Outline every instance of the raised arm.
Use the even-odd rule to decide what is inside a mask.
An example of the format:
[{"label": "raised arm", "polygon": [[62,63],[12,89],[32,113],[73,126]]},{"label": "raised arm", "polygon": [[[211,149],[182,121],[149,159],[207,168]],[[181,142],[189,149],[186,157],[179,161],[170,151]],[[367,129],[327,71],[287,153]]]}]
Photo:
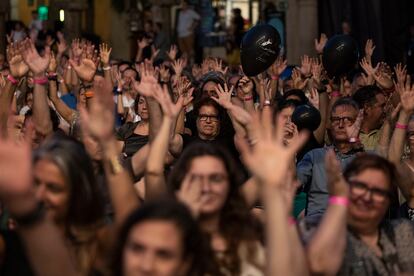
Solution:
[{"label": "raised arm", "polygon": [[83,107],[81,110],[81,120],[83,135],[90,135],[99,141],[104,153],[104,169],[107,177],[109,190],[111,199],[115,213],[115,222],[116,226],[120,226],[128,215],[139,206],[139,199],[134,189],[132,180],[130,176],[120,163],[120,150],[114,134],[114,117],[113,113],[114,105],[112,94],[112,87],[111,83],[101,77],[96,77],[94,84],[95,95],[87,112]]},{"label": "raised arm", "polygon": [[257,142],[251,149],[247,141],[241,141],[239,146],[243,161],[254,177],[263,185],[262,198],[265,206],[267,245],[267,275],[307,275],[307,266],[304,255],[304,250],[298,242],[298,238],[296,230],[292,231],[288,223],[290,214],[291,206],[295,188],[287,181],[290,169],[294,159],[295,154],[306,141],[307,135],[302,132],[296,137],[291,142],[287,147],[283,143],[283,121],[279,117],[277,121],[277,126],[274,130],[271,123],[272,119],[271,112],[263,114],[260,120],[258,113],[253,116],[252,126]]},{"label": "raised arm", "polygon": [[104,78],[108,81],[113,85],[114,83],[113,78],[112,80],[110,61],[110,55],[112,50],[107,44],[103,43],[99,45],[100,53],[100,59],[102,64],[102,68],[104,72]]},{"label": "raised arm", "polygon": [[33,120],[35,124],[35,128],[37,132],[43,136],[46,136],[53,132],[52,124],[48,102],[47,91],[46,87],[48,80],[45,73],[49,65],[50,59],[51,57],[50,48],[46,47],[45,49],[45,53],[43,57],[40,56],[36,49],[33,41],[26,39],[24,43],[24,48],[22,52],[23,58],[25,62],[33,73],[34,75],[34,82],[33,105]]},{"label": "raised arm", "polygon": [[411,78],[408,76],[405,84],[397,84],[396,87],[400,95],[400,99],[402,108],[399,115],[394,132],[391,139],[388,157],[390,161],[394,162],[394,164],[399,164],[403,153],[405,139],[406,139],[407,126],[409,121],[410,116],[413,114],[414,108],[414,87],[411,83]]},{"label": "raised arm", "polygon": [[145,175],[146,195],[146,199],[152,199],[160,197],[162,195],[167,193],[167,189],[164,176],[164,167],[165,159],[167,155],[169,146],[169,140],[170,136],[173,131],[173,125],[182,108],[183,102],[183,97],[179,98],[176,104],[173,104],[169,94],[168,89],[165,84],[162,88],[158,85],[154,85],[153,92],[154,90],[154,96],[161,106],[163,111],[163,118],[161,126],[157,135],[151,144],[146,167]]},{"label": "raised arm", "polygon": [[[55,107],[57,111],[63,118],[63,119],[69,123],[71,123],[72,120],[75,113],[75,111],[70,108],[58,97],[56,80],[52,79],[49,79],[49,97]],[[53,54],[51,56],[51,61],[49,65],[48,70],[49,74],[56,74],[56,60]]]},{"label": "raised arm", "polygon": [[348,185],[342,176],[339,162],[336,158],[335,154],[331,149],[326,156],[325,164],[328,180],[328,187],[331,198],[330,203],[319,227],[307,247],[307,254],[310,272],[319,275],[337,275],[343,260],[346,244],[346,222],[348,195]]},{"label": "raised arm", "polygon": [[[31,158],[31,151],[28,140],[18,145],[16,141],[0,139],[0,199],[10,213],[19,222],[18,233],[24,244],[25,251],[36,275],[40,275],[51,276],[55,275],[70,276],[80,275],[77,270],[72,257],[66,245],[60,230],[52,221],[45,217],[44,206],[39,204],[36,198],[33,190],[33,186]],[[4,256],[11,253],[4,248],[0,246],[0,255]],[[31,135],[27,134],[30,139]],[[33,132],[28,130],[29,133]]]}]

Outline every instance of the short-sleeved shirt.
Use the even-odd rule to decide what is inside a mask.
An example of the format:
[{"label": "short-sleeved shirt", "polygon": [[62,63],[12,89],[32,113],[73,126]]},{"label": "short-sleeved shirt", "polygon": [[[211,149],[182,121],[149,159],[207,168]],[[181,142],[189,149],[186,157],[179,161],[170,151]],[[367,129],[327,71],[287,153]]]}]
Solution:
[{"label": "short-sleeved shirt", "polygon": [[[307,194],[307,201],[306,215],[317,217],[322,216],[325,211],[328,204],[328,199],[329,197],[327,185],[327,178],[325,168],[325,158],[326,154],[331,147],[325,147],[323,148],[319,148],[309,151],[297,165],[297,176],[304,190]],[[342,154],[335,150],[335,152],[343,170],[356,156],[356,152],[352,151],[347,154]]]},{"label": "short-sleeved shirt", "polygon": [[192,35],[192,32],[191,27],[194,21],[196,21],[200,20],[200,17],[198,13],[191,9],[185,9],[187,10],[182,10],[179,12],[177,28],[177,33],[179,38],[186,37]]},{"label": "short-sleeved shirt", "polygon": [[381,129],[377,129],[373,130],[368,133],[364,133],[361,131],[359,135],[359,138],[361,142],[364,146],[364,149],[367,150],[374,151],[376,148],[378,144],[382,131]]}]

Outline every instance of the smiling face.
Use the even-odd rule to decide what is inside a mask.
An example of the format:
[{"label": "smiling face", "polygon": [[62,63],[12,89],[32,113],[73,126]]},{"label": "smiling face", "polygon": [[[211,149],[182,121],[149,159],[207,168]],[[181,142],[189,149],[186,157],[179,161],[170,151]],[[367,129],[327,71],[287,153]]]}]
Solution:
[{"label": "smiling face", "polygon": [[360,231],[363,231],[367,229],[377,228],[387,212],[390,202],[389,194],[390,194],[391,185],[390,181],[384,173],[378,169],[369,168],[352,177],[349,179],[350,187],[350,202],[348,215],[349,215],[348,221],[350,226]]},{"label": "smiling face", "polygon": [[149,220],[138,224],[133,227],[129,233],[123,254],[123,266],[124,276],[143,276],[147,275],[156,276],[175,276],[186,275],[187,265],[183,257],[183,237],[178,227],[172,222],[160,220]]},{"label": "smiling face", "polygon": [[201,215],[218,215],[223,208],[227,199],[229,193],[230,185],[227,172],[223,161],[213,156],[200,156],[202,157],[197,157],[192,160],[188,174],[192,176],[194,181],[191,185],[202,185],[202,195],[204,202],[200,210]]},{"label": "smiling face", "polygon": [[34,164],[34,180],[36,187],[36,198],[44,203],[47,211],[46,216],[59,223],[64,221],[67,214],[70,191],[69,186],[65,183],[65,179],[59,167],[54,163],[46,159],[41,159]]}]

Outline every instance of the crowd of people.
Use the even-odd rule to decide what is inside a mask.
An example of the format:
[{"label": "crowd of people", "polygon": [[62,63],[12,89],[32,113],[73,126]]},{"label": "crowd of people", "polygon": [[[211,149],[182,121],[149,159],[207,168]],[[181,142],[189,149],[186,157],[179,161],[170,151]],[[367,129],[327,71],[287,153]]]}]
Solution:
[{"label": "crowd of people", "polygon": [[[327,40],[325,34],[315,40],[315,56],[303,56],[298,66],[291,67],[281,54],[267,71],[253,77],[246,76],[241,67],[228,67],[227,61],[207,56],[200,65],[192,63],[191,33],[200,17],[188,9],[186,23],[180,22],[179,44],[161,50],[144,37],[138,41],[139,48],[135,61],[120,61],[112,58],[110,44],[95,45],[84,39],[75,39],[69,43],[62,32],[54,39],[21,38],[16,32],[11,36],[0,74],[0,200],[1,204],[0,275],[161,275],[165,276],[196,275],[412,275],[414,268],[414,119],[414,84],[402,63],[392,68],[383,62],[374,65],[371,60],[375,47],[373,40],[367,40],[363,57],[352,72],[342,77],[329,77],[323,68],[321,55]],[[321,122],[313,132],[292,122],[292,114],[302,105],[312,106],[320,112]],[[306,203],[302,206],[298,200],[300,194],[306,194]],[[152,46],[153,51],[142,50]]]}]

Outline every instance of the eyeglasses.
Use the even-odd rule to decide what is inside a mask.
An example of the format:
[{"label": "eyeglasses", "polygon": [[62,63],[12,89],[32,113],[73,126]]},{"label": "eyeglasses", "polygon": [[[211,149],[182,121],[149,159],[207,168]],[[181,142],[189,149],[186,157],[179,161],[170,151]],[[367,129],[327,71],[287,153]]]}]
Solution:
[{"label": "eyeglasses", "polygon": [[332,126],[333,125],[339,125],[341,121],[344,125],[352,125],[354,123],[355,119],[352,117],[336,117],[332,116],[331,119]]},{"label": "eyeglasses", "polygon": [[375,202],[377,203],[381,203],[385,202],[385,200],[390,198],[390,192],[387,190],[385,190],[377,188],[369,188],[365,183],[358,181],[349,181],[351,194],[358,197],[366,195],[368,192],[370,195],[370,199]]},{"label": "eyeglasses", "polygon": [[210,119],[210,121],[215,122],[219,121],[218,116],[216,115],[203,114],[199,114],[198,119],[201,121],[206,121]]}]

